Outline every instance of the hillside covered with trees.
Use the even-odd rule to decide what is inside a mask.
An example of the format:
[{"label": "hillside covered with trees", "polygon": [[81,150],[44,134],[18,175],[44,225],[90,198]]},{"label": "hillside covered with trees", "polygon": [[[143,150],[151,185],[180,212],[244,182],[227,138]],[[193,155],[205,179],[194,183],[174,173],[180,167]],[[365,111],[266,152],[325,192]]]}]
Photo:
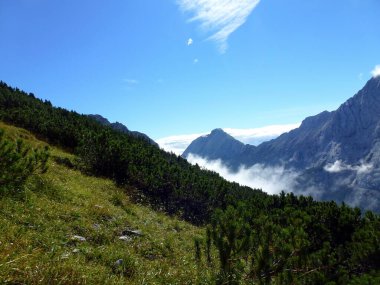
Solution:
[{"label": "hillside covered with trees", "polygon": [[[209,268],[212,273],[208,278],[198,279],[197,283],[240,284],[375,284],[380,282],[380,217],[371,212],[363,213],[359,210],[331,202],[316,202],[312,198],[290,194],[270,195],[263,192],[226,181],[217,174],[191,165],[183,158],[164,152],[145,139],[119,132],[101,124],[85,115],[52,106],[50,102],[41,100],[16,88],[12,88],[0,82],[0,120],[9,124],[24,128],[50,145],[63,149],[72,154],[64,158],[50,158],[70,169],[78,170],[87,175],[110,179],[136,201],[141,201],[153,208],[205,228],[204,234],[194,236],[194,256],[193,265],[199,268]],[[21,141],[6,139],[2,134],[0,146],[1,157],[0,168],[0,192],[3,200],[21,189],[36,172],[45,175],[49,154],[48,148],[37,148],[23,147]],[[0,270],[7,261],[0,260]],[[118,274],[110,270],[109,274]]]}]

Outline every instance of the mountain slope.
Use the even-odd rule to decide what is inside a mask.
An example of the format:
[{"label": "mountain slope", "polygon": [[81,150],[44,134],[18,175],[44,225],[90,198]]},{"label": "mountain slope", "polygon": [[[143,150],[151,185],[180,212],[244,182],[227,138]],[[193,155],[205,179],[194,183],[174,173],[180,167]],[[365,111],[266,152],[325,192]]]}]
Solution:
[{"label": "mountain slope", "polygon": [[266,193],[226,181],[216,173],[202,170],[199,166],[193,166],[184,159],[173,154],[167,153],[140,137],[114,130],[85,115],[55,107],[49,101],[37,99],[33,94],[29,94],[0,82],[0,120],[25,128],[51,144],[64,148],[78,155],[80,167],[83,171],[92,175],[111,178],[119,185],[131,185],[139,189],[140,193],[153,205],[170,213],[178,213],[184,218],[195,223],[204,223],[209,219],[216,208],[224,207],[235,200],[244,200],[248,203],[259,200],[261,201],[258,206],[264,209],[266,204],[271,202],[271,198]]},{"label": "mountain slope", "polygon": [[[250,166],[257,164],[268,166],[280,165],[299,172],[298,186],[293,191],[302,193],[302,188],[318,187],[319,191],[314,197],[325,200],[333,199],[337,201],[345,201],[363,208],[380,211],[380,88],[380,76],[369,80],[362,90],[339,107],[336,111],[330,112],[325,111],[315,116],[309,117],[304,120],[300,127],[282,135],[275,139],[261,144],[256,147],[248,145],[240,147],[238,151],[231,151],[223,147],[220,143],[213,140],[213,136],[209,136],[197,141],[196,149],[192,143],[183,155],[193,154],[214,159],[222,159],[227,156],[226,163],[236,169],[241,165]],[[218,138],[219,142],[228,139],[226,135]]]},{"label": "mountain slope", "polygon": [[113,123],[109,122],[109,120],[98,114],[90,114],[89,117],[95,120],[105,126],[108,126],[117,131],[124,133],[129,134],[138,138],[142,138],[144,139],[153,145],[157,146],[158,148],[158,144],[148,136],[146,134],[139,132],[135,131],[131,131],[123,124],[119,122],[115,122]]},{"label": "mountain slope", "polygon": [[[196,283],[199,278],[207,279],[208,272],[189,265],[193,263],[193,236],[204,236],[204,229],[185,222],[137,203],[123,188],[117,187],[111,180],[85,175],[79,171],[65,165],[65,162],[76,160],[74,156],[55,147],[49,145],[51,154],[47,172],[30,179],[22,196],[3,195],[0,183],[0,227],[2,231],[0,238],[0,284],[185,284]],[[0,122],[0,129],[5,130],[5,135],[15,139],[22,138],[26,144],[34,147],[47,145],[27,131]],[[127,230],[138,230],[135,235]]]},{"label": "mountain slope", "polygon": [[[313,284],[342,283],[353,278],[363,280],[370,278],[372,283],[377,284],[380,266],[379,217],[371,212],[362,215],[360,210],[330,202],[316,202],[310,197],[297,197],[292,194],[268,195],[260,191],[228,182],[215,173],[191,165],[182,158],[165,152],[141,139],[106,127],[85,116],[52,106],[50,102],[41,100],[0,82],[0,118],[16,125],[22,125],[43,140],[42,147],[48,141],[70,152],[63,155],[52,148],[49,173],[35,173],[27,183],[14,188],[12,180],[0,180],[0,224],[3,234],[0,238],[0,283],[21,284],[134,284],[207,284],[224,283],[245,284],[274,282],[284,284]],[[164,221],[146,216],[126,201],[126,193],[136,201],[146,203],[158,212],[151,211],[152,215],[162,215],[163,211],[199,224],[212,223],[201,237],[190,229],[180,235],[181,226],[166,226]],[[19,133],[6,140],[0,135],[0,178],[9,172],[7,165],[23,166],[11,158],[20,153],[23,163],[26,158],[18,138],[31,141],[31,133],[21,129]],[[194,238],[194,258],[190,260],[191,250],[187,239]]]}]

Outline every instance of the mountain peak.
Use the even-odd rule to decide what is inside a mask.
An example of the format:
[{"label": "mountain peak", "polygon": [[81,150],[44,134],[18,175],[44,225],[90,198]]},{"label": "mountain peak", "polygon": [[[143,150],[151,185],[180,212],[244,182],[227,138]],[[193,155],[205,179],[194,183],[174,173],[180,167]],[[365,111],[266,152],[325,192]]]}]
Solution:
[{"label": "mountain peak", "polygon": [[95,119],[95,120],[103,125],[108,126],[112,124],[109,121],[109,120],[98,114],[89,114],[88,117]]},{"label": "mountain peak", "polygon": [[214,128],[208,136],[209,137],[218,137],[220,138],[225,137],[229,137],[234,138],[227,133],[221,128],[216,128],[215,130]]},{"label": "mountain peak", "polygon": [[367,87],[368,86],[372,86],[377,89],[380,89],[380,74],[379,76],[373,77],[369,80],[367,82],[363,89]]},{"label": "mountain peak", "polygon": [[368,96],[380,98],[380,76],[376,76],[378,77],[373,77],[369,80],[367,82],[363,88],[352,98],[350,99],[353,99],[359,96]]},{"label": "mountain peak", "polygon": [[200,137],[195,140],[190,144],[182,155],[185,158],[191,154],[195,154],[202,157],[210,159],[222,159],[223,161],[231,166],[235,166],[229,163],[230,160],[241,152],[245,145],[241,142],[237,140],[220,128],[218,128],[211,131],[210,135]]},{"label": "mountain peak", "polygon": [[215,128],[217,129],[213,129],[210,134],[218,134],[219,133],[226,134],[222,128]]}]

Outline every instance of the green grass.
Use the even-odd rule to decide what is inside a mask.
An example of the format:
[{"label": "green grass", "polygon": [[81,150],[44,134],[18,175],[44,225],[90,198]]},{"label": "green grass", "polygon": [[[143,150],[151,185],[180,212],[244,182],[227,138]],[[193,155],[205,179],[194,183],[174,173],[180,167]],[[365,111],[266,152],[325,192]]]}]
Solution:
[{"label": "green grass", "polygon": [[[124,189],[118,188],[111,180],[86,176],[80,172],[57,162],[57,159],[50,159],[47,173],[32,177],[28,182],[23,195],[0,197],[0,284],[204,284],[211,283],[214,268],[198,265],[194,258],[194,236],[204,236],[204,229],[169,216],[145,206],[133,203]],[[27,131],[0,123],[0,128],[4,129],[6,136],[14,139],[21,138],[34,147],[46,145]],[[59,149],[50,147],[52,157],[59,157],[58,161],[73,161],[76,157]],[[118,240],[125,229],[139,229],[143,236],[137,236],[129,241]],[[85,237],[86,241],[74,240],[75,235]],[[120,265],[115,264],[118,259],[124,260]]]}]

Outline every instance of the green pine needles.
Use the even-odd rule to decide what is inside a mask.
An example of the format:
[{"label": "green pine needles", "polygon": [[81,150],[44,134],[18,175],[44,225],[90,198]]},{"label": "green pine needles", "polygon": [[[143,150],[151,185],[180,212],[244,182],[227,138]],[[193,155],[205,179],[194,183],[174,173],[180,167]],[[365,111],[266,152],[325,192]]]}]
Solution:
[{"label": "green pine needles", "polygon": [[[212,268],[217,264],[219,269],[215,276],[216,284],[258,284],[262,285],[273,284],[374,284],[366,280],[378,280],[379,256],[380,218],[371,212],[367,212],[363,217],[358,209],[352,209],[345,206],[338,207],[333,203],[315,203],[306,209],[296,209],[292,203],[292,199],[288,199],[283,207],[260,214],[255,213],[254,209],[242,201],[236,206],[228,206],[224,211],[216,210],[212,220],[205,233],[206,239],[201,245],[199,241],[195,244],[195,256],[199,263],[202,262],[200,248],[204,248],[206,259],[204,264]],[[320,216],[321,220],[316,220],[315,212],[321,212]],[[337,225],[329,227],[329,223]],[[217,255],[209,254],[216,251]],[[285,199],[291,195],[283,196]],[[349,282],[355,278],[355,282]]]},{"label": "green pine needles", "polygon": [[34,149],[27,145],[20,139],[14,141],[5,138],[4,131],[0,129],[0,195],[13,194],[17,194],[23,191],[23,187],[28,177],[35,173],[44,173],[47,169],[47,163],[49,156],[49,152],[47,147],[40,149]]}]

